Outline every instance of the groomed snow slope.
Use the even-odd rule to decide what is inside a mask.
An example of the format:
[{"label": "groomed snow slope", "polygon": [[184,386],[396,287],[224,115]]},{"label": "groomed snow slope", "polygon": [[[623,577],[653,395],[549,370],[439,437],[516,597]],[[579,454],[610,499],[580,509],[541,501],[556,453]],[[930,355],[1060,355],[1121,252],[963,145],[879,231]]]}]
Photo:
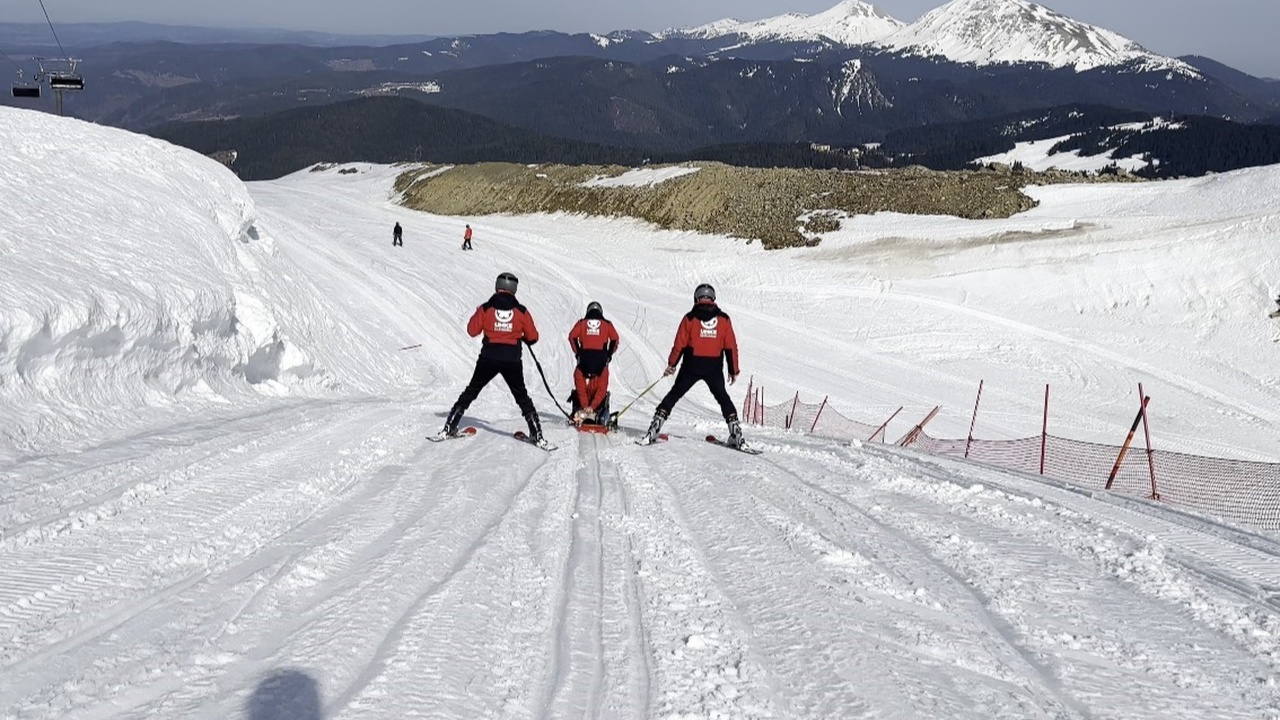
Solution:
[{"label": "groomed snow slope", "polygon": [[[127,396],[106,396],[83,421],[85,437],[46,440],[0,464],[0,717],[9,718],[783,718],[1279,718],[1280,546],[1148,505],[1087,496],[961,463],[783,433],[748,431],[767,454],[751,458],[695,440],[719,424],[699,389],[676,410],[671,442],[651,448],[559,428],[544,392],[534,394],[558,451],[549,455],[506,436],[520,421],[504,389],[491,387],[471,409],[478,436],[438,445],[424,442],[468,376],[477,350],[461,327],[501,270],[513,270],[546,338],[535,350],[558,394],[566,393],[571,365],[563,335],[591,298],[599,300],[624,335],[613,387],[624,402],[657,376],[693,284],[711,280],[739,328],[745,370],[781,392],[830,393],[843,411],[872,420],[889,407],[946,405],[939,427],[963,435],[977,378],[988,380],[980,437],[1038,429],[1037,386],[1056,385],[1055,430],[1113,440],[1131,416],[1133,380],[1148,383],[1158,445],[1267,456],[1274,446],[1277,385],[1264,311],[1276,262],[1268,253],[1280,211],[1259,189],[1280,178],[1277,168],[1161,185],[1043,189],[1040,208],[1014,220],[982,222],[888,216],[855,219],[817,248],[770,254],[728,239],[655,231],[638,223],[565,217],[441,218],[403,210],[389,196],[396,169],[353,165],[358,173],[310,172],[251,186],[244,217],[275,247],[258,262],[262,304],[331,381],[324,387],[280,381],[276,397],[229,376],[215,401],[176,392],[173,413],[131,411]],[[139,187],[116,168],[151,143],[113,131],[97,186]],[[45,117],[55,150],[97,129]],[[213,164],[190,159],[155,173],[175,185],[186,168],[221,178]],[[44,160],[5,169],[28,177],[65,172]],[[80,232],[114,236],[119,222],[83,218]],[[641,426],[654,404],[646,397],[622,424]],[[158,231],[115,240],[164,248]],[[473,253],[458,250],[463,222],[476,228]],[[390,247],[392,222],[405,226],[405,247]],[[90,272],[69,255],[63,274]],[[1195,349],[1199,332],[1219,341]]]}]

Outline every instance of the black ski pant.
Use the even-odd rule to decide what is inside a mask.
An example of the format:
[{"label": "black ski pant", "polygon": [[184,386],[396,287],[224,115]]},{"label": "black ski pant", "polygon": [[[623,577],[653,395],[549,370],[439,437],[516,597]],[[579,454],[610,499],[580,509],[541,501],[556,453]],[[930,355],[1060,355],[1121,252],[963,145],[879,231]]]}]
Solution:
[{"label": "black ski pant", "polygon": [[726,389],[724,376],[719,370],[709,373],[702,373],[688,370],[683,366],[677,374],[672,387],[659,404],[657,410],[668,416],[677,402],[699,381],[704,382],[720,406],[724,418],[728,420],[737,416],[737,410]]},{"label": "black ski pant", "polygon": [[460,413],[466,410],[491,380],[500,375],[509,388],[523,416],[535,414],[536,410],[526,388],[521,361],[496,361],[481,357],[477,362],[472,378],[455,403],[454,410]]}]

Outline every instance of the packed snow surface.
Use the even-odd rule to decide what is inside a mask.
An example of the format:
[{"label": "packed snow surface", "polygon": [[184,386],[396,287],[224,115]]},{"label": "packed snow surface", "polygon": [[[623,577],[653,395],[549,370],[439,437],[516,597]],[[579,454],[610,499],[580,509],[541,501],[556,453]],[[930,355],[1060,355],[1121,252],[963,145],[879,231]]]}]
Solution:
[{"label": "packed snow surface", "polygon": [[[1280,718],[1280,549],[1276,539],[1243,534],[1148,503],[1074,492],[1024,477],[883,446],[747,428],[763,455],[750,457],[700,441],[724,429],[705,390],[693,390],[668,422],[671,441],[644,449],[633,444],[666,383],[622,417],[623,434],[583,436],[563,426],[531,363],[525,373],[557,451],[549,454],[509,438],[522,423],[506,389],[491,386],[467,414],[476,437],[427,443],[470,374],[478,348],[463,326],[500,271],[512,271],[545,339],[533,348],[558,399],[567,394],[573,362],[564,336],[590,300],[600,301],[623,337],[611,370],[616,409],[660,375],[676,324],[697,282],[712,282],[739,332],[744,372],[779,400],[797,392],[873,424],[905,405],[889,436],[897,437],[940,403],[934,434],[964,437],[978,380],[986,383],[975,435],[992,439],[1038,433],[1044,384],[1052,383],[1051,430],[1063,436],[1117,443],[1132,417],[1136,382],[1146,385],[1157,448],[1276,460],[1280,394],[1270,297],[1279,289],[1280,168],[1262,168],[1184,182],[1033,188],[1039,207],[1007,221],[885,215],[851,218],[819,246],[771,253],[733,239],[658,230],[633,220],[564,216],[442,218],[400,208],[391,189],[398,169],[354,164],[242,187],[213,161],[117,130],[0,108],[0,253],[0,718],[43,718],[940,718]],[[474,252],[458,250],[464,222],[475,228]],[[404,247],[391,247],[391,225],[404,226]]]}]

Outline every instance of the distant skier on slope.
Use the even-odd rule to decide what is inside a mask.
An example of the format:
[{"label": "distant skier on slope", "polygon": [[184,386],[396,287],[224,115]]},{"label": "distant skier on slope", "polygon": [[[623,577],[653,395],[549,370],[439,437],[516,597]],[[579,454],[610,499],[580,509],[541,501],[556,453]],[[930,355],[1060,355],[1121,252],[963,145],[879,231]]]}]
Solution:
[{"label": "distant skier on slope", "polygon": [[528,426],[530,442],[541,447],[547,447],[536,409],[529,396],[524,380],[521,341],[531,346],[538,341],[539,336],[531,314],[515,299],[519,280],[512,273],[504,272],[496,278],[494,293],[488,301],[476,308],[467,325],[467,331],[471,337],[483,335],[482,346],[471,380],[451,409],[438,438],[456,435],[463,414],[487,384],[500,374],[508,386]]},{"label": "distant skier on slope", "polygon": [[393,246],[402,246],[403,244],[402,238],[403,232],[401,225],[397,222],[396,222],[393,229]]},{"label": "distant skier on slope", "polygon": [[681,320],[664,375],[675,374],[680,363],[679,372],[671,389],[659,404],[646,434],[640,442],[650,444],[657,441],[662,426],[676,403],[699,381],[704,382],[719,404],[729,430],[729,437],[725,444],[734,447],[743,447],[744,441],[736,409],[726,390],[722,364],[727,363],[730,384],[734,384],[740,372],[737,343],[731,320],[716,304],[716,292],[710,284],[700,284],[695,290],[693,308]]},{"label": "distant skier on slope", "polygon": [[608,366],[619,345],[619,337],[612,323],[604,318],[601,304],[592,300],[587,307],[584,318],[576,322],[569,334],[568,339],[577,361],[574,377],[574,411],[571,419],[576,426],[584,422],[600,423],[605,411],[605,402],[608,394],[609,372]]},{"label": "distant skier on slope", "polygon": [[464,231],[462,249],[465,250],[472,250],[472,236],[473,234],[471,226],[467,224]]}]

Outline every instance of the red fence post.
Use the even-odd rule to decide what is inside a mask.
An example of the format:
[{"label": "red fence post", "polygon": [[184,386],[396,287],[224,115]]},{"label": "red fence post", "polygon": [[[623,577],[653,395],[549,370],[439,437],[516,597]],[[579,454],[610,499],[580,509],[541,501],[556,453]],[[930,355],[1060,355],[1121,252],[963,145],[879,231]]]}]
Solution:
[{"label": "red fence post", "polygon": [[980,379],[980,382],[975,403],[971,424],[965,448],[964,457],[968,459],[970,446],[973,440],[973,431],[976,424],[976,415],[977,413],[984,381]]},{"label": "red fence post", "polygon": [[[1160,496],[1157,490],[1156,478],[1155,474],[1153,452],[1151,445],[1149,427],[1147,417],[1145,410],[1146,403],[1144,402],[1141,410],[1142,422],[1144,431],[1149,469],[1151,486],[1151,494],[1150,499],[1156,500],[1160,500]],[[1145,397],[1142,385],[1140,382],[1138,386],[1140,397]]]},{"label": "red fence post", "polygon": [[793,406],[785,421],[785,429],[791,429],[798,403],[798,391],[797,391],[793,400]]},{"label": "red fence post", "polygon": [[814,433],[819,419],[827,403],[829,396],[825,396],[823,400],[811,426],[810,433]]},{"label": "red fence post", "polygon": [[748,410],[748,402],[752,399],[754,375],[749,377],[749,383],[742,407],[742,417],[749,425],[751,422],[751,416]]},{"label": "red fence post", "polygon": [[886,429],[888,424],[900,413],[904,406],[900,406],[882,425],[877,428],[875,432],[868,438],[868,442],[874,441],[875,436],[879,434]]},{"label": "red fence post", "polygon": [[1144,415],[1145,408],[1150,399],[1149,397],[1142,397],[1140,408],[1138,412],[1110,473],[1104,489],[1110,490],[1117,474],[1119,470],[1124,457],[1128,450],[1136,430]]},{"label": "red fence post", "polygon": [[763,388],[761,388],[759,394],[759,414],[760,420],[759,424],[764,426],[765,418],[765,410],[763,396]]},{"label": "red fence post", "polygon": [[1040,456],[1040,474],[1044,476],[1047,438],[1047,425],[1049,394],[1049,384],[1046,384],[1043,419],[1042,426],[1042,440]]}]

